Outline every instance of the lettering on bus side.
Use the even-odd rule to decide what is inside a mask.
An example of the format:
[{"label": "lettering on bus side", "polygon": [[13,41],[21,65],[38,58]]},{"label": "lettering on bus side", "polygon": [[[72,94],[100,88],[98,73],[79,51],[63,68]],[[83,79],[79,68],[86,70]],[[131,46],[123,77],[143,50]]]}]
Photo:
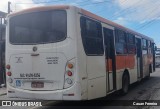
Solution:
[{"label": "lettering on bus side", "polygon": [[46,57],[47,63],[48,64],[58,64],[58,61],[59,57]]}]

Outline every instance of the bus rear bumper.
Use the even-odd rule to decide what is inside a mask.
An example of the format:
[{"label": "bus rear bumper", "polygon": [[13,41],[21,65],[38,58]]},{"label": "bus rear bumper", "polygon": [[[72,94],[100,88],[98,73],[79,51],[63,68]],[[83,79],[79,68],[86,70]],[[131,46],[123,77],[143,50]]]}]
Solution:
[{"label": "bus rear bumper", "polygon": [[13,87],[8,85],[7,90],[7,97],[12,98],[20,98],[35,100],[33,99],[37,100],[35,99],[42,100],[81,100],[81,96],[80,83],[76,83],[71,87],[66,89],[53,91],[33,91],[21,89],[15,88]]}]

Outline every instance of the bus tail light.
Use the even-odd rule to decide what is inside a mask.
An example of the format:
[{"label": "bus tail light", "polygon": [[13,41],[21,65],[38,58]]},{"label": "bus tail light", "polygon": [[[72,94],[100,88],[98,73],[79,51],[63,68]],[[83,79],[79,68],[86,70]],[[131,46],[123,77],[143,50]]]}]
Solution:
[{"label": "bus tail light", "polygon": [[71,71],[68,71],[67,74],[68,76],[72,76],[73,75]]},{"label": "bus tail light", "polygon": [[10,64],[6,65],[6,69],[10,69],[10,65],[8,65]]},{"label": "bus tail light", "polygon": [[65,73],[64,86],[64,88],[67,88],[72,86],[74,82],[75,78],[74,79],[75,75],[75,58],[74,58],[70,60],[66,63]]},{"label": "bus tail light", "polygon": [[13,74],[11,72],[7,72],[7,76],[11,76]]},{"label": "bus tail light", "polygon": [[68,63],[67,67],[68,65],[68,68],[72,69],[73,68],[73,64],[72,63]]}]

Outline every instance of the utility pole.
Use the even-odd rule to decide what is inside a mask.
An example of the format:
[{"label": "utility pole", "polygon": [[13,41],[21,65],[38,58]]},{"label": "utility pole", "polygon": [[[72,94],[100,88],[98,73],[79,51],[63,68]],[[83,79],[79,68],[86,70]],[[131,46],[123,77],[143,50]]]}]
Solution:
[{"label": "utility pole", "polygon": [[11,3],[12,2],[8,1],[8,14],[11,12],[11,8],[10,7]]}]

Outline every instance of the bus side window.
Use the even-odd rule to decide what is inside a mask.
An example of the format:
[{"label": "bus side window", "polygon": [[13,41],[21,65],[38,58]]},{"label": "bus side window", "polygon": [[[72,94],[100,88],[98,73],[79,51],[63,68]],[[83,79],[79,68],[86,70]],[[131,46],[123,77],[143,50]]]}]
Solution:
[{"label": "bus side window", "polygon": [[102,55],[104,54],[103,41],[102,32],[102,28],[101,23],[98,22],[82,16],[80,20],[81,26],[81,33],[84,49],[86,54],[89,55]]},{"label": "bus side window", "polygon": [[115,36],[116,44],[115,45],[116,49],[116,53],[119,54],[126,54],[127,52],[126,39],[126,33],[124,31],[116,29],[116,38]]},{"label": "bus side window", "polygon": [[146,39],[142,39],[142,45],[143,43],[142,47],[143,45],[143,50],[142,54],[148,54],[148,47],[147,40]]},{"label": "bus side window", "polygon": [[104,37],[105,51],[106,57],[111,59],[114,55],[112,50],[114,49],[113,46],[113,40],[112,42],[113,35],[113,31],[104,27],[103,29]]},{"label": "bus side window", "polygon": [[135,36],[133,34],[127,33],[127,48],[128,54],[135,54],[136,52],[135,40]]},{"label": "bus side window", "polygon": [[152,54],[152,52],[151,41],[148,41],[148,54]]},{"label": "bus side window", "polygon": [[146,39],[142,39],[143,44],[142,42],[143,46],[143,49],[147,49],[147,40]]}]

